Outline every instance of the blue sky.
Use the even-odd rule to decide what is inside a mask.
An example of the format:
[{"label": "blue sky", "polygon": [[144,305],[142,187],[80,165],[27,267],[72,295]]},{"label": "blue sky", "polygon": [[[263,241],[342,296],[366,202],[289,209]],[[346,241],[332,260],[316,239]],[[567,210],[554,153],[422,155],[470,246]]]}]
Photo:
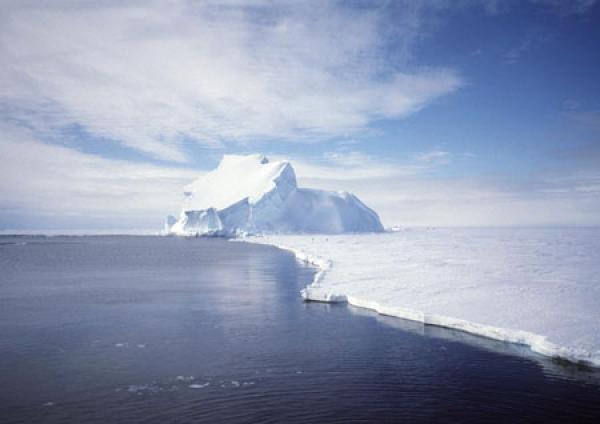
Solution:
[{"label": "blue sky", "polygon": [[47,3],[8,0],[0,8],[0,229],[159,228],[164,215],[178,211],[182,185],[214,167],[224,153],[260,152],[293,161],[301,184],[318,188],[353,191],[380,213],[385,225],[600,225],[600,7],[595,0],[459,1],[268,2],[264,1],[77,2],[68,0]]}]

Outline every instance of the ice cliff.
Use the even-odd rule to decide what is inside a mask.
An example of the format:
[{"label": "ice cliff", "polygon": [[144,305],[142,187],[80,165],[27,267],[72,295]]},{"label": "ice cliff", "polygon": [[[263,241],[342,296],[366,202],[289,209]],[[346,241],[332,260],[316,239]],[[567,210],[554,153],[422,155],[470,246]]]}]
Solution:
[{"label": "ice cliff", "polygon": [[231,235],[251,233],[322,233],[333,234],[355,232],[379,232],[384,230],[377,214],[360,201],[356,196],[346,192],[332,192],[298,187],[294,169],[288,161],[270,161],[264,156],[256,154],[246,156],[226,155],[216,169],[199,178],[184,188],[184,205],[179,218],[168,217],[165,229],[167,233],[179,235]]}]

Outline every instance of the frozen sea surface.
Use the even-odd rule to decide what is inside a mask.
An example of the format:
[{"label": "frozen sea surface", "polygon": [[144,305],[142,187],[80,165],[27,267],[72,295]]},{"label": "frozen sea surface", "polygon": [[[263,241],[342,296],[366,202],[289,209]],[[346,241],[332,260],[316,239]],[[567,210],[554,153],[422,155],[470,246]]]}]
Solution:
[{"label": "frozen sea surface", "polygon": [[573,229],[413,229],[381,234],[323,236],[270,236],[254,240],[289,248],[297,252],[300,258],[314,262],[324,270],[315,282],[302,293],[307,299],[325,301],[347,301],[354,305],[376,310],[380,313],[458,329],[497,339],[526,344],[538,353],[578,361],[585,361],[600,367],[600,229],[581,228]]}]

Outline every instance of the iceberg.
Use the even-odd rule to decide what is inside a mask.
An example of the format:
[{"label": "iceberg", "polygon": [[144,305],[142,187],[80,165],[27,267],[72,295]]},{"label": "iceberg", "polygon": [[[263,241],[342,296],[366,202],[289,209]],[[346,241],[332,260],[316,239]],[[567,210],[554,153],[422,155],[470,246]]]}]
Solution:
[{"label": "iceberg", "polygon": [[247,155],[225,155],[217,168],[184,187],[184,204],[179,218],[168,217],[165,227],[165,233],[179,235],[201,235],[232,236],[244,234],[283,233],[322,233],[329,234],[375,232],[383,232],[383,227],[377,214],[351,193],[327,191],[298,187],[295,172],[289,161],[271,161],[262,154]]}]

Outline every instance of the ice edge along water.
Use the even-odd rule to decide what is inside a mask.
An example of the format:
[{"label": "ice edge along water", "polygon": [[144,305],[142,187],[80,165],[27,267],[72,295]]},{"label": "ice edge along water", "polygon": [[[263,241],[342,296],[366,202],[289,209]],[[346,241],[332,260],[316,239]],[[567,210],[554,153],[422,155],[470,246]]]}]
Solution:
[{"label": "ice edge along water", "polygon": [[360,308],[371,310],[381,315],[420,322],[426,325],[432,325],[461,331],[491,339],[528,346],[534,352],[548,357],[561,359],[588,366],[600,367],[600,356],[592,354],[585,350],[560,346],[549,341],[546,336],[526,331],[484,325],[457,318],[434,314],[425,313],[421,311],[407,308],[384,306],[374,301],[370,301],[340,293],[326,292],[320,291],[320,283],[325,275],[333,266],[332,261],[308,254],[300,250],[287,246],[266,241],[260,241],[252,237],[240,241],[252,242],[260,244],[268,244],[283,250],[291,252],[296,258],[300,262],[316,267],[317,271],[311,283],[300,292],[302,298],[306,301],[329,303],[345,303]]},{"label": "ice edge along water", "polygon": [[[184,188],[184,204],[179,219],[172,217],[168,219],[165,233],[177,235],[210,235],[234,237],[255,234],[327,234],[382,232],[383,227],[377,214],[352,194],[344,192],[329,192],[298,187],[295,172],[291,164],[286,161],[271,161],[262,155],[226,155],[216,169],[201,177]],[[257,238],[247,240],[273,245],[293,252],[299,260],[316,266],[318,270],[312,283],[301,291],[302,297],[308,301],[347,303],[357,307],[373,310],[380,314],[458,330],[489,338],[528,346],[531,350],[540,354],[600,367],[600,350],[593,354],[582,348],[569,348],[549,341],[548,337],[530,331],[509,329],[476,323],[477,317],[471,317],[467,320],[440,314],[426,313],[418,308],[403,308],[401,300],[389,306],[347,293],[335,293],[320,285],[323,278],[333,265],[331,261],[312,256],[300,250],[281,245],[268,237],[261,241]],[[522,323],[514,323],[516,328]]]}]

